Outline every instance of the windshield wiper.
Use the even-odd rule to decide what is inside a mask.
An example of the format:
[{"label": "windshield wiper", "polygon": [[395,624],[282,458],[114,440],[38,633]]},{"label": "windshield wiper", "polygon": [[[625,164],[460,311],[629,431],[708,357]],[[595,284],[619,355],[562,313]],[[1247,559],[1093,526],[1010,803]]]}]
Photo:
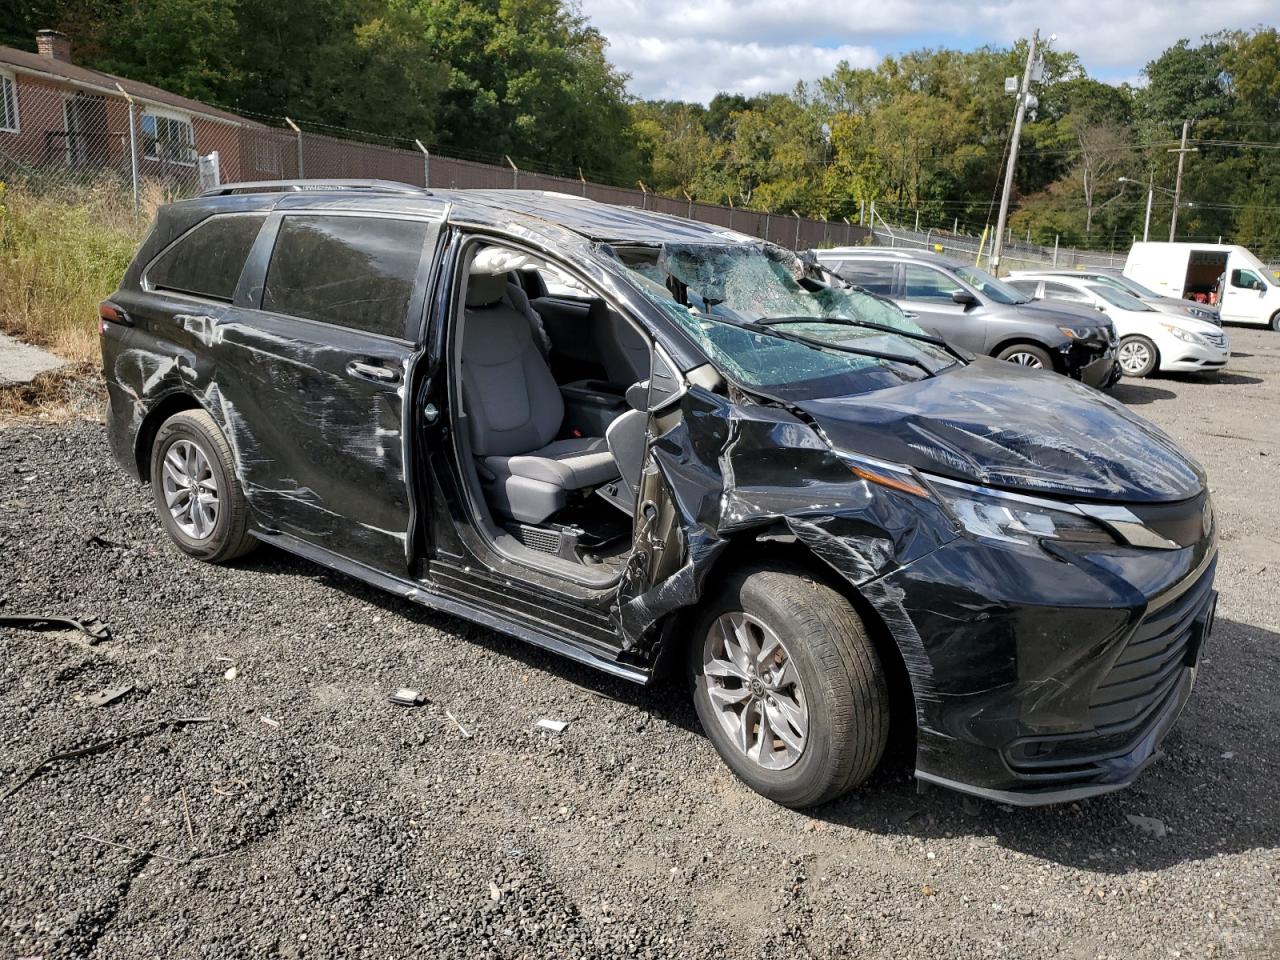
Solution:
[{"label": "windshield wiper", "polygon": [[761,325],[768,326],[796,323],[823,323],[869,329],[896,335],[937,346],[961,361],[965,359],[961,353],[941,338],[926,334],[902,330],[891,326],[870,321],[857,320],[845,318],[808,317],[797,315],[763,319],[758,321]]},{"label": "windshield wiper", "polygon": [[936,377],[938,372],[917,358],[904,355],[835,343],[775,329],[757,321],[732,321],[719,317],[714,319],[754,332],[801,344],[814,349],[831,350],[915,367],[924,372],[927,377]]}]

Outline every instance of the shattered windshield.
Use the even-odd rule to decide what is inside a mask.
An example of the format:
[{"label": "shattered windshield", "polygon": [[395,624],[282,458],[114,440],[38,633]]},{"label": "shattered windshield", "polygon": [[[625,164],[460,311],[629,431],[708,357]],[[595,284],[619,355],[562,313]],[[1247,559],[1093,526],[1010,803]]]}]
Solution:
[{"label": "shattered windshield", "polygon": [[798,257],[773,245],[730,242],[719,244],[673,244],[612,250],[629,272],[636,286],[685,330],[724,374],[748,387],[770,388],[797,397],[835,396],[861,393],[931,376],[959,362],[945,347],[934,343],[890,301],[844,285],[842,281],[807,268]]}]

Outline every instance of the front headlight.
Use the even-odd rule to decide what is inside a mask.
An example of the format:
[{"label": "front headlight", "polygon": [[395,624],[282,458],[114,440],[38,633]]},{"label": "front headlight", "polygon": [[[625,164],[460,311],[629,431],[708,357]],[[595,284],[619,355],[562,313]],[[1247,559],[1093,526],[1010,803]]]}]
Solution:
[{"label": "front headlight", "polygon": [[1033,545],[1046,538],[1070,542],[1111,544],[1119,542],[1102,525],[1078,512],[1067,509],[1056,509],[1040,502],[1021,497],[979,492],[969,488],[940,483],[930,483],[932,490],[964,530],[978,539]]},{"label": "front headlight", "polygon": [[1182,341],[1203,346],[1207,343],[1202,338],[1195,334],[1180,327],[1164,323],[1159,324],[1169,333],[1176,338]]},{"label": "front headlight", "polygon": [[1083,340],[1096,338],[1099,329],[1095,327],[1082,327],[1058,326],[1058,330],[1070,339],[1078,339]]}]

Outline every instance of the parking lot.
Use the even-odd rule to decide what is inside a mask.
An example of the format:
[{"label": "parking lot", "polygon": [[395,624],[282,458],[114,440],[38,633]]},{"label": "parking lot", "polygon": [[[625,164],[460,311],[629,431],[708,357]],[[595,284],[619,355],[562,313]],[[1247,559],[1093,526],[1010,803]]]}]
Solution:
[{"label": "parking lot", "polygon": [[[860,792],[808,814],[777,807],[735,782],[700,731],[679,685],[640,690],[265,547],[227,569],[184,559],[163,536],[146,491],[131,485],[110,458],[100,422],[16,422],[0,429],[0,612],[99,617],[113,627],[112,639],[91,646],[77,633],[0,631],[0,957],[810,957],[1170,958],[1280,956],[1280,821],[1274,792],[1280,757],[1280,334],[1231,327],[1234,359],[1223,376],[1124,381],[1113,394],[1165,429],[1208,469],[1221,530],[1218,621],[1195,694],[1159,761],[1131,790],[1066,806],[1025,811],[915,788],[908,755],[894,754]],[[421,688],[431,703],[411,710],[386,701],[398,686]],[[109,706],[91,707],[88,696],[132,682],[134,689]],[[540,717],[569,722],[559,736],[535,728]],[[53,761],[27,778],[45,757],[100,746]]]}]

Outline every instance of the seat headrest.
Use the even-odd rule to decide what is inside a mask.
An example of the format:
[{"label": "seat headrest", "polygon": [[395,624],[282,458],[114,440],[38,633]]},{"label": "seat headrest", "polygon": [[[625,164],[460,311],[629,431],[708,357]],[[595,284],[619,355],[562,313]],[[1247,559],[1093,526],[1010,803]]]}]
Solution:
[{"label": "seat headrest", "polygon": [[469,275],[465,299],[466,307],[485,307],[493,305],[502,300],[506,293],[507,279],[505,275],[473,273]]}]

